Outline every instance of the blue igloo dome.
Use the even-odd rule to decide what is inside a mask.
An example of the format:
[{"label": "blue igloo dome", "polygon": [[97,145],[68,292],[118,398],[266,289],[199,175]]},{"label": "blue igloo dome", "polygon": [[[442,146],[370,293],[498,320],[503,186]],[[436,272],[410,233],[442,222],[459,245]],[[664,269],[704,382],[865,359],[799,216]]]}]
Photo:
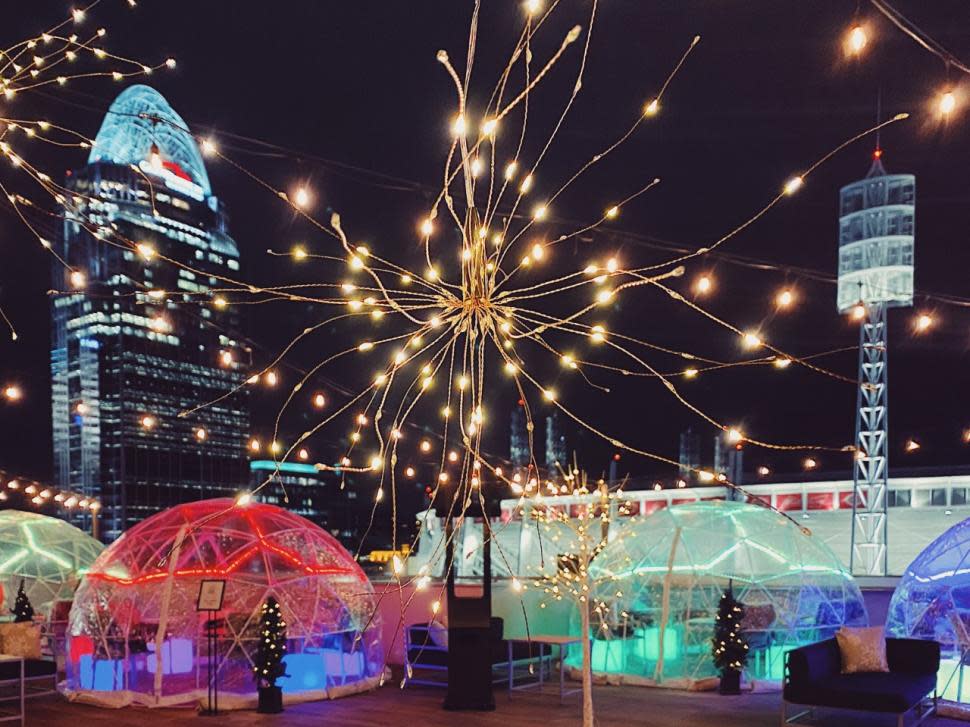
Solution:
[{"label": "blue igloo dome", "polygon": [[886,629],[888,635],[933,640],[941,643],[942,661],[938,679],[938,687],[944,698],[970,703],[970,682],[964,687],[960,672],[964,668],[961,657],[970,647],[970,518],[951,527],[924,549],[907,568],[895,591],[890,604]]}]

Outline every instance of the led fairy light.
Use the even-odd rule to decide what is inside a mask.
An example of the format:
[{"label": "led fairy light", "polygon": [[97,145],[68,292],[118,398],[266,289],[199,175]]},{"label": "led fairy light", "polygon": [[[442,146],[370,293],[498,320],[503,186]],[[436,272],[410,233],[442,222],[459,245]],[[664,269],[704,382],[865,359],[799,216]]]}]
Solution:
[{"label": "led fairy light", "polygon": [[[530,443],[535,412],[557,409],[618,448],[676,466],[676,461],[619,439],[575,414],[570,407],[567,387],[539,375],[538,356],[555,356],[564,375],[587,383],[585,369],[601,366],[594,351],[614,352],[640,346],[659,351],[666,349],[616,332],[608,317],[617,300],[639,287],[660,285],[685,273],[680,262],[707,254],[758,220],[784,198],[795,193],[817,167],[839,149],[879,127],[858,135],[792,178],[765,207],[706,247],[648,268],[631,267],[609,251],[577,271],[563,275],[548,274],[548,261],[558,243],[617,218],[625,206],[659,182],[655,178],[623,199],[592,200],[596,221],[564,235],[554,235],[558,197],[590,168],[615,152],[632,133],[668,107],[663,101],[666,88],[697,42],[696,37],[661,87],[638,112],[628,131],[557,186],[542,169],[548,149],[581,85],[590,35],[577,28],[569,31],[553,54],[513,91],[511,69],[532,64],[531,39],[542,19],[529,20],[485,109],[471,113],[466,106],[466,86],[444,53],[438,59],[454,82],[458,103],[449,114],[443,188],[419,218],[407,223],[415,229],[424,254],[420,266],[386,258],[380,243],[365,247],[353,242],[336,214],[326,223],[316,221],[307,210],[313,194],[305,187],[277,190],[225,156],[213,140],[200,140],[208,156],[229,163],[274,193],[296,213],[338,242],[338,255],[315,254],[316,245],[280,252],[303,265],[340,259],[346,273],[342,280],[323,284],[327,292],[317,295],[294,289],[301,286],[258,287],[225,276],[218,279],[227,287],[213,300],[236,301],[248,295],[269,295],[275,299],[334,306],[340,311],[327,322],[367,320],[380,332],[352,342],[298,378],[280,412],[309,400],[298,392],[321,367],[345,358],[365,365],[369,384],[329,405],[309,399],[320,412],[310,426],[274,455],[279,462],[300,454],[310,437],[340,418],[365,416],[343,430],[348,438],[339,469],[373,476],[374,504],[386,498],[395,507],[397,471],[407,472],[399,447],[425,449],[424,440],[398,436],[420,413],[437,412],[441,430],[433,445],[440,475],[432,496],[445,486],[453,504],[480,503],[480,490],[494,482],[518,485],[524,493],[537,488],[536,469],[515,482],[481,447],[489,426],[487,387],[494,385],[495,359],[502,386],[513,385],[525,408]],[[574,44],[584,46],[574,91],[556,127],[535,160],[523,156],[524,125],[516,134],[513,111],[525,106],[533,90]],[[775,348],[754,332],[759,365],[800,360]],[[627,357],[635,374],[656,377],[675,392],[668,376],[636,354]],[[726,364],[683,352],[673,352],[690,362],[683,376]],[[577,343],[561,351],[547,340],[550,332],[572,336]],[[268,367],[247,381],[275,385],[275,370]],[[110,242],[135,250],[137,243],[114,234]],[[574,310],[572,292],[584,293],[589,304]],[[700,416],[701,411],[679,396],[678,400]],[[156,253],[153,264],[171,263]],[[456,462],[448,461],[448,451],[459,453]],[[279,418],[270,441],[278,441]],[[484,461],[480,474],[471,463]],[[747,340],[743,331],[735,328],[740,341]],[[521,263],[528,256],[528,273]]]},{"label": "led fairy light", "polygon": [[[67,18],[38,35],[24,39],[0,51],[0,92],[6,100],[4,115],[0,119],[4,129],[0,133],[0,151],[12,165],[26,174],[56,201],[67,204],[76,195],[53,181],[51,176],[33,166],[23,155],[28,143],[44,143],[62,147],[92,148],[93,140],[77,132],[47,120],[13,118],[6,116],[24,94],[39,89],[54,91],[75,79],[104,77],[119,81],[150,75],[155,70],[175,67],[175,60],[170,58],[152,65],[114,54],[106,50],[103,44],[107,31],[103,28],[82,32],[82,26],[87,27],[89,11],[99,4],[97,0],[83,9],[75,8]],[[43,247],[57,258],[50,243],[27,216],[24,210],[36,207],[31,200],[0,185],[0,191],[8,199],[19,218],[36,237]],[[87,283],[84,271],[68,270],[71,288],[83,289]],[[6,314],[0,309],[0,316],[16,339],[16,332]],[[58,259],[67,267],[66,261]]]}]

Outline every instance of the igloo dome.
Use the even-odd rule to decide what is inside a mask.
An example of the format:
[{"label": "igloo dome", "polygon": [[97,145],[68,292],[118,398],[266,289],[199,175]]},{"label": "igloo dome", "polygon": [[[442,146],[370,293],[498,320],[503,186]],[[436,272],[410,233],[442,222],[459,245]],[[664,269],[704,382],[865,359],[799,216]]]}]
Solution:
[{"label": "igloo dome", "polygon": [[[60,519],[18,510],[2,510],[0,514],[0,581],[3,604],[8,611],[12,609],[19,584],[23,579],[25,591],[36,614],[48,617],[55,602],[70,602],[81,576],[93,563],[104,547],[101,543],[77,528]],[[61,618],[68,614],[65,609]]]},{"label": "igloo dome", "polygon": [[[594,632],[593,669],[619,681],[688,688],[694,683],[717,675],[711,656],[711,642],[719,599],[729,585],[745,607],[744,636],[750,648],[746,674],[750,679],[781,680],[785,651],[829,637],[843,624],[864,625],[869,621],[860,591],[845,567],[826,545],[783,516],[760,506],[730,501],[706,501],[666,507],[647,516],[622,522],[601,554],[592,562],[591,573],[597,580],[594,602],[603,601],[603,627]],[[578,653],[569,657],[578,666]]]},{"label": "igloo dome", "polygon": [[960,657],[970,649],[970,518],[951,527],[925,548],[906,569],[891,599],[886,628],[888,635],[940,641],[942,662],[938,675],[938,691],[944,698],[965,703],[970,702],[970,681],[964,686],[963,661]]},{"label": "igloo dome", "polygon": [[257,645],[261,607],[271,595],[279,602],[287,628],[286,677],[278,681],[287,702],[325,698],[375,687],[385,665],[373,588],[353,557],[330,535],[311,522],[276,506],[254,503],[239,507],[230,499],[216,499],[180,505],[150,517],[122,535],[95,562],[77,592],[68,625],[67,687],[72,697],[109,706],[132,704],[166,706],[206,700],[208,656],[205,625],[211,614],[197,609],[202,581],[225,581],[222,609],[215,614],[218,623],[217,660],[220,707],[237,708],[255,706],[256,688],[252,668]]}]

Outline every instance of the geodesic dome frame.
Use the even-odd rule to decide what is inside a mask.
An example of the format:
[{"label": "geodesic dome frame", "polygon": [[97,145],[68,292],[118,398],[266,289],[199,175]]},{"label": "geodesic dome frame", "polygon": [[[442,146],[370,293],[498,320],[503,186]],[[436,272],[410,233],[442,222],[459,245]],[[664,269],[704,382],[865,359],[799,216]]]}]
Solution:
[{"label": "geodesic dome frame", "polygon": [[941,644],[941,664],[938,674],[938,693],[945,699],[970,704],[970,680],[964,685],[964,664],[970,651],[970,518],[955,524],[927,546],[906,569],[892,596],[887,617],[886,631],[889,636],[936,640]]},{"label": "geodesic dome frame", "polygon": [[[850,574],[827,546],[783,516],[761,506],[731,501],[708,501],[676,505],[621,523],[612,540],[590,567],[595,580],[594,602],[604,602],[603,625],[597,629],[594,618],[593,669],[619,681],[686,688],[717,675],[710,652],[718,601],[729,584],[745,607],[744,635],[749,647],[747,678],[770,681],[782,679],[785,651],[829,637],[843,624],[863,625],[869,622],[861,593]],[[578,666],[578,653],[570,653],[570,662]]]},{"label": "geodesic dome frame", "polygon": [[16,510],[2,510],[0,514],[0,583],[3,589],[3,603],[7,610],[12,609],[20,581],[24,580],[25,591],[36,613],[48,618],[54,602],[71,600],[81,577],[105,548],[101,543],[77,528],[60,519],[35,513]]},{"label": "geodesic dome frame", "polygon": [[220,632],[214,664],[218,674],[220,705],[231,708],[255,706],[256,686],[252,669],[259,633],[259,610],[270,594],[278,600],[287,626],[287,677],[278,682],[288,702],[325,698],[375,687],[385,665],[373,588],[353,557],[331,536],[312,522],[278,507],[256,503],[239,506],[227,498],[179,505],[145,520],[121,536],[96,560],[77,593],[68,624],[67,693],[73,698],[109,706],[127,705],[167,706],[205,700],[208,661],[205,625],[210,613],[196,610],[202,580],[225,580],[223,607],[216,615]]}]

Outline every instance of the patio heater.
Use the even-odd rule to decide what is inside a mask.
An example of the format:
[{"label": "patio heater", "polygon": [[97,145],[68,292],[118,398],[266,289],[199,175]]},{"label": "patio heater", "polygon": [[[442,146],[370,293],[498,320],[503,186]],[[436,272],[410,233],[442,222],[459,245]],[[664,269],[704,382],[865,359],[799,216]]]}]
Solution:
[{"label": "patio heater", "polygon": [[[475,583],[462,584],[461,593],[456,587],[456,571],[453,548],[453,513],[449,511],[445,524],[447,584],[448,642],[448,683],[444,706],[445,710],[466,710],[489,711],[496,709],[492,687],[492,663],[493,627],[491,615],[491,560],[490,545],[492,534],[487,516],[483,520],[483,569],[480,590]],[[468,515],[466,510],[460,522]]]}]

